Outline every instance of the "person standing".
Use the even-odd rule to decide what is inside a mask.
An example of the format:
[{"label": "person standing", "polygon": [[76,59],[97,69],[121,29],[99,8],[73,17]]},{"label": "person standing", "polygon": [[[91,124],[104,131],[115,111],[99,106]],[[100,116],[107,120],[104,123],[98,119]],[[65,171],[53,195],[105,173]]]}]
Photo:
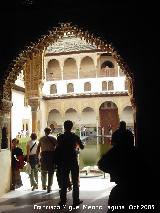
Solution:
[{"label": "person standing", "polygon": [[80,149],[84,149],[84,145],[80,139],[76,134],[71,132],[73,126],[73,122],[67,119],[64,123],[64,128],[65,132],[57,137],[57,148],[59,155],[59,164],[61,172],[61,181],[60,200],[59,204],[62,209],[64,207],[67,201],[67,197],[68,178],[71,171],[72,182],[73,184],[73,194],[72,192],[73,200],[73,206],[74,208],[83,202],[83,201],[79,199],[79,168],[77,156],[77,149],[76,151],[77,145],[78,145]]},{"label": "person standing", "polygon": [[13,190],[17,188],[19,188],[23,185],[22,182],[20,173],[20,169],[22,169],[24,165],[24,160],[23,153],[22,149],[18,147],[19,141],[19,140],[15,138],[13,139],[12,140],[12,165],[11,163],[12,167],[12,185],[11,189]]},{"label": "person standing", "polygon": [[37,151],[36,153],[38,157],[40,153],[41,174],[42,186],[43,191],[44,190],[46,190],[47,176],[48,173],[48,181],[47,192],[50,193],[52,184],[53,182],[53,178],[55,167],[54,157],[54,153],[57,143],[57,139],[50,135],[51,131],[51,129],[47,127],[44,129],[45,135],[39,139],[39,143],[37,147]]},{"label": "person standing", "polygon": [[84,126],[82,130],[83,134],[83,136],[86,136],[86,127]]},{"label": "person standing", "polygon": [[113,132],[111,140],[111,145],[115,146],[119,145],[117,146],[121,145],[119,146],[123,145],[134,146],[134,136],[132,132],[126,128],[126,122],[124,121],[120,121],[119,128],[115,131]]},{"label": "person standing", "polygon": [[37,148],[37,137],[36,133],[32,133],[30,137],[31,138],[30,142],[29,140],[26,147],[27,151],[27,163],[28,161],[31,167],[31,174],[29,174],[30,181],[32,189],[33,192],[34,189],[38,189],[38,168],[39,160],[36,154]]}]

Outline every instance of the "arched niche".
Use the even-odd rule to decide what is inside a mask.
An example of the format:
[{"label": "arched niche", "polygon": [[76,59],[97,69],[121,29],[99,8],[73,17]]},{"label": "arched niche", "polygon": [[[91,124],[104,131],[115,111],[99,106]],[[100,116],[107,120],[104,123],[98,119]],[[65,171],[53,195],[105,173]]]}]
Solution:
[{"label": "arched niche", "polygon": [[78,70],[76,62],[76,60],[72,58],[68,58],[64,61],[63,74],[63,78],[64,80],[73,79],[77,79],[78,77]]},{"label": "arched niche", "polygon": [[60,65],[58,60],[54,59],[53,59],[49,61],[48,64],[46,71],[46,80],[48,81],[61,80],[61,70]]},{"label": "arched niche", "polygon": [[74,122],[74,124],[78,124],[78,114],[76,110],[72,108],[70,108],[66,110],[65,115],[65,120],[72,120],[70,121]]},{"label": "arched niche", "polygon": [[96,76],[96,71],[93,59],[91,57],[87,56],[85,57],[81,60],[80,69],[80,70],[79,74],[80,78],[95,78]]},{"label": "arched niche", "polygon": [[83,109],[81,115],[81,124],[86,125],[88,127],[92,126],[96,126],[96,114],[93,108],[89,107],[87,107]]},{"label": "arched niche", "polygon": [[120,116],[120,120],[124,120],[126,123],[128,128],[132,128],[133,130],[134,126],[134,120],[133,113],[134,115],[133,108],[130,106],[126,106],[123,110]]},{"label": "arched niche", "polygon": [[60,126],[61,126],[62,122],[62,117],[60,113],[57,109],[53,109],[49,112],[48,117],[48,125],[50,126],[52,123],[56,129],[57,127]]}]

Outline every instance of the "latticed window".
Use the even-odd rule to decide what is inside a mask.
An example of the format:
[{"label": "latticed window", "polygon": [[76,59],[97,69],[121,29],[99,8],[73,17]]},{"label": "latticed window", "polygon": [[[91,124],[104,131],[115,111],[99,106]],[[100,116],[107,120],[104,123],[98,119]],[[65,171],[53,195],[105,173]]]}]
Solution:
[{"label": "latticed window", "polygon": [[54,84],[50,86],[50,94],[54,94],[57,93],[57,88],[55,84]]},{"label": "latticed window", "polygon": [[129,86],[129,84],[128,80],[125,80],[125,90],[128,90]]},{"label": "latticed window", "polygon": [[108,82],[104,81],[102,83],[102,91],[107,91],[107,83]]},{"label": "latticed window", "polygon": [[108,84],[108,90],[114,90],[113,81],[109,81]]},{"label": "latticed window", "polygon": [[74,85],[71,83],[70,82],[67,86],[67,93],[74,92]]},{"label": "latticed window", "polygon": [[84,85],[84,91],[91,91],[91,83],[89,82],[85,82]]}]

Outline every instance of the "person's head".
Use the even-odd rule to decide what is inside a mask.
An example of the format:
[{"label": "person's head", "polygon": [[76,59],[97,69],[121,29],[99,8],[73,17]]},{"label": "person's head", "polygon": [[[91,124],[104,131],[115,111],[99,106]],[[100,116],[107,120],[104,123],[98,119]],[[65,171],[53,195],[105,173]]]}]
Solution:
[{"label": "person's head", "polygon": [[44,129],[45,135],[47,135],[48,136],[51,132],[51,128],[47,127]]},{"label": "person's head", "polygon": [[120,121],[119,128],[123,130],[127,129],[126,128],[126,122],[124,121]]},{"label": "person's head", "polygon": [[12,141],[12,147],[14,148],[19,144],[19,140],[17,138],[13,138]]},{"label": "person's head", "polygon": [[36,133],[31,133],[30,139],[31,137],[32,140],[36,140],[37,138],[37,137]]},{"label": "person's head", "polygon": [[64,123],[64,127],[65,131],[71,131],[71,130],[73,126],[73,122],[69,120],[66,120]]},{"label": "person's head", "polygon": [[132,147],[133,145],[134,147],[134,136],[131,131],[125,130],[127,131],[118,131],[120,132],[115,131],[112,135],[111,141],[112,145],[113,145],[128,146],[126,147],[130,146]]}]

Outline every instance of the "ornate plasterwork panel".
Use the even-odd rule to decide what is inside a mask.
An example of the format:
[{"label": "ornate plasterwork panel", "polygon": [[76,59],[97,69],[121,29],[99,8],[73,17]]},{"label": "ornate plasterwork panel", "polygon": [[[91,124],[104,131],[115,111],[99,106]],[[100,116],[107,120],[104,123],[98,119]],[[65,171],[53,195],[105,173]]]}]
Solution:
[{"label": "ornate plasterwork panel", "polygon": [[53,43],[54,44],[48,46],[45,52],[46,54],[49,53],[54,53],[71,52],[87,50],[97,50],[97,49],[96,45],[88,43],[83,39],[83,40],[80,38],[73,35],[64,35],[64,37],[57,40],[57,42]]},{"label": "ornate plasterwork panel", "polygon": [[38,97],[40,96],[39,85],[41,81],[42,77],[42,54],[33,54],[33,58],[28,60],[25,65],[24,67],[24,71],[25,87],[25,92],[26,98],[30,98],[31,97],[33,98]]}]

